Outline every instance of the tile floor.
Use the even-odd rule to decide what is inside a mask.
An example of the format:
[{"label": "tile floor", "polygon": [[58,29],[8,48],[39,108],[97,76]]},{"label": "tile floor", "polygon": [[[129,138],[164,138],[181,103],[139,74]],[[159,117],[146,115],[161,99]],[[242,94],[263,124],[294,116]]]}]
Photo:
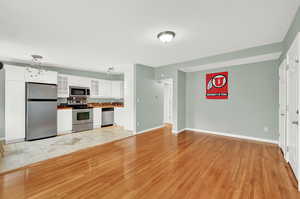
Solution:
[{"label": "tile floor", "polygon": [[134,134],[130,131],[125,130],[122,128],[114,128],[105,128],[95,129],[90,131],[68,134],[51,138],[40,140],[28,142],[24,142],[5,145],[4,148],[5,150],[4,157],[0,159],[0,173],[21,167],[27,165],[51,158],[59,156],[73,152],[82,149],[102,144],[116,140],[131,136]]}]

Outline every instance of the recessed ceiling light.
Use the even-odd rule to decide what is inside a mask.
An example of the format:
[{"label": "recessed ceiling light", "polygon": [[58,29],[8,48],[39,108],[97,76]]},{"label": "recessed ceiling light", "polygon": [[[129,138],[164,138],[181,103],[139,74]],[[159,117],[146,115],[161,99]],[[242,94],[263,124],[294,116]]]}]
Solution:
[{"label": "recessed ceiling light", "polygon": [[165,32],[160,32],[157,36],[158,39],[164,43],[166,43],[170,42],[174,39],[176,34],[174,33],[176,32],[170,31],[163,31]]}]

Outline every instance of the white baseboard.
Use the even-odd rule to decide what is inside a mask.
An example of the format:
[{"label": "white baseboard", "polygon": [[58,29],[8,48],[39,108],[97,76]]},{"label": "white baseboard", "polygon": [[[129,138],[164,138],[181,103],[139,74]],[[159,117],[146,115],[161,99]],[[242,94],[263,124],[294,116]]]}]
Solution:
[{"label": "white baseboard", "polygon": [[236,138],[252,140],[257,141],[270,143],[274,144],[278,144],[278,141],[274,140],[265,139],[253,137],[240,135],[227,133],[221,132],[217,132],[205,130],[189,128],[187,128],[183,130],[188,130],[198,132],[210,134],[212,134],[224,136],[232,137]]},{"label": "white baseboard", "polygon": [[26,140],[24,139],[14,139],[12,140],[6,140],[5,143],[7,144],[11,144],[20,142],[24,142]]},{"label": "white baseboard", "polygon": [[141,131],[135,133],[137,134],[141,134],[144,133],[158,129],[165,127],[163,126],[165,125],[160,125],[162,126],[159,126],[152,128]]},{"label": "white baseboard", "polygon": [[185,131],[187,129],[182,129],[178,131],[173,131],[174,134],[179,134]]}]

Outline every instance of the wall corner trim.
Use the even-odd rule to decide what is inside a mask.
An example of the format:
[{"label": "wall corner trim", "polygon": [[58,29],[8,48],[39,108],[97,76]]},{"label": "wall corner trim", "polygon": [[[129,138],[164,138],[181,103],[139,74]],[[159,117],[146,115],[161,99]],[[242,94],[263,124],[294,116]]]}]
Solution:
[{"label": "wall corner trim", "polygon": [[185,131],[187,129],[182,129],[178,131],[172,131],[173,134],[179,134]]},{"label": "wall corner trim", "polygon": [[147,129],[142,131],[136,132],[136,135],[149,132],[155,130],[165,127],[164,125],[161,125],[159,126]]},{"label": "wall corner trim", "polygon": [[221,132],[217,132],[213,131],[205,130],[190,128],[186,128],[185,130],[189,131],[193,131],[203,133],[218,135],[237,138],[243,139],[256,141],[269,143],[276,144],[278,145],[278,141],[274,140],[265,139],[253,137],[240,135],[227,133]]}]

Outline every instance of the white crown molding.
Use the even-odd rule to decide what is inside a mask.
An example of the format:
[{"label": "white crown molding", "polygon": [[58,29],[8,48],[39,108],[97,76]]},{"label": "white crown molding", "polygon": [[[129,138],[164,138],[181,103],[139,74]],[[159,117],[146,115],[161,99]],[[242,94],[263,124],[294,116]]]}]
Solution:
[{"label": "white crown molding", "polygon": [[275,52],[277,53],[273,53],[256,56],[248,57],[247,58],[235,59],[229,61],[219,62],[208,64],[201,65],[197,66],[180,68],[181,71],[188,72],[193,72],[206,70],[211,69],[226,67],[241,65],[245,64],[256,63],[266,61],[279,59],[280,55],[281,57],[282,52]]}]

